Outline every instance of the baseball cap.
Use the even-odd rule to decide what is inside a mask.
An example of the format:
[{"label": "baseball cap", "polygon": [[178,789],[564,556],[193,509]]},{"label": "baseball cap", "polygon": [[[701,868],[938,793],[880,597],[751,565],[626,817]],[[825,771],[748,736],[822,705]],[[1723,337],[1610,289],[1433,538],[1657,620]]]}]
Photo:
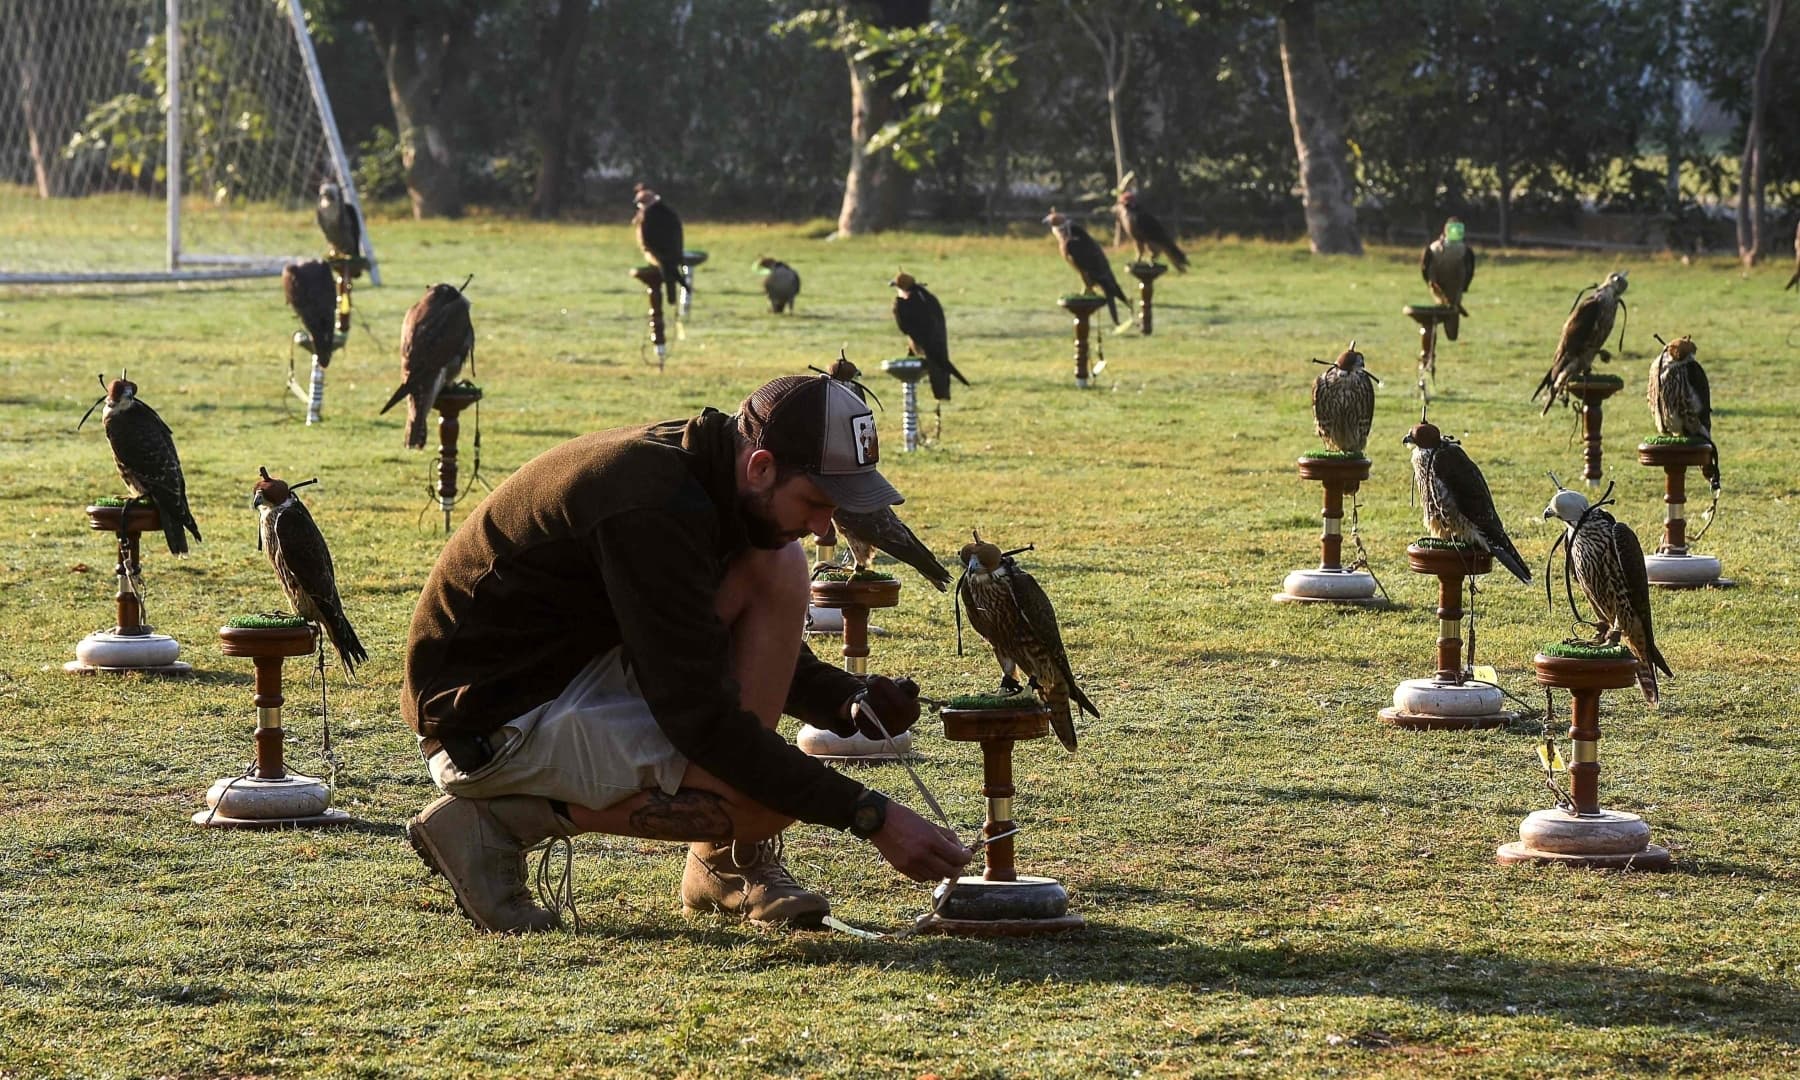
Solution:
[{"label": "baseball cap", "polygon": [[779,465],[801,470],[841,508],[862,514],[903,502],[903,496],[877,470],[879,447],[874,414],[849,384],[823,374],[815,376],[785,376],[764,384],[743,401],[739,411],[739,426],[746,436],[772,453]]}]

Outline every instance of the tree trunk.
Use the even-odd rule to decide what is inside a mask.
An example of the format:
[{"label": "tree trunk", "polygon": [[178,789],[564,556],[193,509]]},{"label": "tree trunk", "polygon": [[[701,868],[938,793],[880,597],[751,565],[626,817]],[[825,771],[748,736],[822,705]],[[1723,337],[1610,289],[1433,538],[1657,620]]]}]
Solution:
[{"label": "tree trunk", "polygon": [[1784,0],[1768,0],[1764,41],[1758,57],[1752,82],[1751,106],[1740,169],[1740,184],[1737,203],[1737,232],[1740,259],[1746,270],[1755,264],[1762,250],[1762,222],[1764,209],[1763,172],[1763,120],[1765,115],[1775,47],[1784,12]]},{"label": "tree trunk", "polygon": [[569,190],[571,142],[574,116],[572,105],[575,92],[574,79],[589,23],[590,0],[560,0],[552,20],[547,24],[540,39],[541,51],[549,69],[545,95],[536,114],[534,136],[539,153],[539,166],[531,207],[534,218],[554,218],[560,213]]},{"label": "tree trunk", "polygon": [[[878,231],[901,223],[912,188],[912,176],[898,166],[889,150],[871,154],[867,149],[868,142],[901,108],[894,96],[900,88],[893,80],[877,78],[880,57],[856,60],[857,46],[851,45],[846,54],[850,78],[852,112],[850,160],[836,234],[845,237]],[[930,0],[855,0],[847,6],[868,9],[871,24],[887,29],[907,28],[925,25],[930,19]]]},{"label": "tree trunk", "polygon": [[456,113],[454,102],[462,85],[456,61],[471,32],[473,19],[459,9],[435,12],[427,18],[393,10],[399,5],[379,5],[369,19],[384,63],[415,218],[460,217],[464,209],[451,123]]},{"label": "tree trunk", "polygon": [[844,237],[880,231],[898,224],[904,210],[906,189],[910,186],[910,176],[896,165],[889,150],[870,153],[866,143],[892,118],[895,108],[891,90],[876,75],[873,60],[856,60],[852,54],[848,59],[851,88],[852,118],[850,141],[850,163],[836,232]]},{"label": "tree trunk", "polygon": [[1510,168],[1504,163],[1497,167],[1498,201],[1498,227],[1500,247],[1505,248],[1512,246],[1512,225],[1510,215],[1510,207],[1513,185],[1513,178]]},{"label": "tree trunk", "polygon": [[47,87],[44,72],[45,29],[41,24],[42,6],[27,4],[20,13],[18,32],[4,35],[14,46],[13,61],[16,67],[18,102],[24,121],[34,180],[40,197],[47,199],[68,194],[66,163],[59,152],[68,134],[68,118],[52,113],[45,95]]},{"label": "tree trunk", "polygon": [[1304,211],[1311,248],[1317,254],[1363,254],[1352,197],[1353,188],[1338,104],[1316,25],[1314,0],[1287,0],[1278,17],[1279,44],[1289,106],[1289,115],[1298,157]]}]

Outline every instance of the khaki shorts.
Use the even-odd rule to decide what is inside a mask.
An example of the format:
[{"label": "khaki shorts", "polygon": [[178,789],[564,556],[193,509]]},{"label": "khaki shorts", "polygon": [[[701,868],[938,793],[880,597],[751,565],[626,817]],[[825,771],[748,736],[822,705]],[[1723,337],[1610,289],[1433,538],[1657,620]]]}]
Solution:
[{"label": "khaki shorts", "polygon": [[621,650],[616,648],[589,662],[571,681],[559,697],[516,718],[488,737],[495,748],[494,757],[473,773],[464,774],[443,750],[428,745],[428,767],[437,786],[448,794],[474,799],[516,794],[535,795],[599,811],[645,790],[656,789],[672,794],[678,790],[688,762],[657,725],[632,673],[624,666]]}]

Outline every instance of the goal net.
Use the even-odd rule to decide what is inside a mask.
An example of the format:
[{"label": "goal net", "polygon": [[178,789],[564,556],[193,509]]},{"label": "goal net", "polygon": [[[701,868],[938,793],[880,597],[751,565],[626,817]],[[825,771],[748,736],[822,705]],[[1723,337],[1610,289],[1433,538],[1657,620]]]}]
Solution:
[{"label": "goal net", "polygon": [[[275,274],[292,258],[323,253],[325,242],[313,219],[319,183],[334,180],[354,205],[354,189],[298,0],[7,0],[0,26],[0,283],[186,280]],[[365,232],[363,255],[374,262]]]}]

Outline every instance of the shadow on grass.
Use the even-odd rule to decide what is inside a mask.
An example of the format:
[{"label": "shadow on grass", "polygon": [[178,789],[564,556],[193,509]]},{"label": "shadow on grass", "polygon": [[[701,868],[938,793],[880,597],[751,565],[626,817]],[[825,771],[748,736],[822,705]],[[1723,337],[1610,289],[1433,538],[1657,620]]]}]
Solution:
[{"label": "shadow on grass", "polygon": [[1325,950],[1301,949],[1288,945],[1208,945],[1162,933],[1092,925],[1073,937],[1005,941],[925,939],[907,957],[882,956],[883,964],[1009,982],[1099,982],[1173,986],[1191,990],[1226,989],[1257,997],[1359,996],[1406,999],[1445,1012],[1550,1016],[1569,1024],[1609,1028],[1636,1025],[1682,1028],[1703,1024],[1708,1030],[1789,1044],[1800,1043],[1800,1031],[1788,1020],[1800,1010],[1800,993],[1790,986],[1739,975],[1716,979],[1632,966],[1593,967],[1546,957],[1480,955],[1429,947],[1402,950],[1353,944]]},{"label": "shadow on grass", "polygon": [[[1066,935],[1002,939],[929,937],[869,942],[828,934],[775,936],[770,962],[795,966],[856,964],[1007,984],[1125,984],[1172,987],[1191,992],[1224,991],[1260,998],[1364,997],[1407,1000],[1442,1012],[1490,1015],[1547,1016],[1568,1024],[1615,1029],[1634,1025],[1685,1029],[1697,1025],[1731,1036],[1800,1045],[1800,1031],[1787,1018],[1800,1014],[1800,992],[1791,986],[1733,973],[1716,979],[1637,966],[1595,967],[1545,956],[1529,957],[1460,952],[1426,946],[1404,949],[1358,944],[1303,949],[1289,944],[1210,944],[1167,933],[1093,923]],[[581,936],[598,941],[614,938],[742,948],[745,939],[733,924],[622,922],[589,918]],[[586,962],[570,956],[560,962],[578,967]]]}]

